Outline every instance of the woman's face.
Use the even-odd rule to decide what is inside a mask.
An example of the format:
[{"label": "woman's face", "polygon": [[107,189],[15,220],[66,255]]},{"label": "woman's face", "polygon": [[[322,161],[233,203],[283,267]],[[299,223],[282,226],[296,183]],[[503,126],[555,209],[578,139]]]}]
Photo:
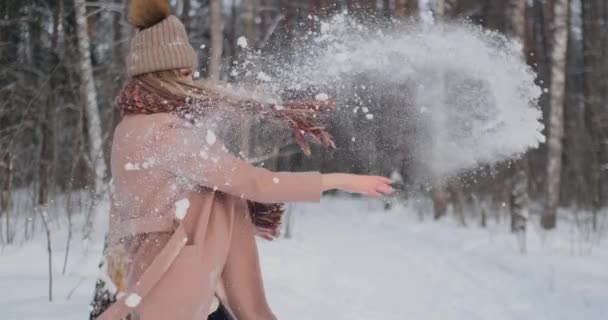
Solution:
[{"label": "woman's face", "polygon": [[193,74],[192,69],[186,68],[181,68],[183,69],[179,69],[180,80],[184,82],[184,83],[193,84]]}]

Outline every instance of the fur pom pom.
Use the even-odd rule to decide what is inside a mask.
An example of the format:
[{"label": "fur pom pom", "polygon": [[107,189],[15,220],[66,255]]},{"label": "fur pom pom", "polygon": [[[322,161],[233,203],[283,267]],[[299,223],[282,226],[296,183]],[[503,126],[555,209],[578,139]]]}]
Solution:
[{"label": "fur pom pom", "polygon": [[129,16],[129,22],[134,26],[140,29],[146,29],[158,23],[171,15],[171,9],[168,0],[131,0]]}]

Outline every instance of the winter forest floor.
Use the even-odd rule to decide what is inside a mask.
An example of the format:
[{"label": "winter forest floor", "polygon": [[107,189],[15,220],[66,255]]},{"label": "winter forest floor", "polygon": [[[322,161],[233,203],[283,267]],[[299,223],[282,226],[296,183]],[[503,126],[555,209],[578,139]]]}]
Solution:
[{"label": "winter forest floor", "polygon": [[[547,234],[540,232],[536,223],[530,223],[527,241],[528,255],[520,255],[515,237],[508,232],[507,221],[498,224],[491,222],[485,230],[476,226],[462,227],[450,219],[438,222],[420,221],[413,209],[396,207],[390,211],[383,211],[379,202],[327,198],[320,204],[294,206],[294,230],[292,238],[269,243],[260,240],[260,249],[268,297],[279,318],[293,320],[332,319],[381,319],[385,320],[422,319],[428,320],[511,319],[518,320],[569,319],[608,320],[608,240],[581,241],[572,224],[562,223],[557,231]],[[88,307],[102,247],[103,230],[97,230],[87,251],[77,240],[72,248],[66,275],[61,275],[65,243],[64,228],[59,227],[53,232],[54,302],[48,304],[48,290],[46,240],[43,235],[28,243],[3,247],[0,252],[0,320],[29,320],[48,319],[77,320],[87,319]]]}]

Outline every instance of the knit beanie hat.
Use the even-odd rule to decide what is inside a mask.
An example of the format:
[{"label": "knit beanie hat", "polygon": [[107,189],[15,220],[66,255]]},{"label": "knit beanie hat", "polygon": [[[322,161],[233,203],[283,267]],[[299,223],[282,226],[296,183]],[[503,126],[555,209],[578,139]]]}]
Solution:
[{"label": "knit beanie hat", "polygon": [[167,0],[132,0],[130,9],[129,22],[139,29],[133,39],[127,61],[128,74],[130,77],[152,72],[185,68],[195,69],[197,65],[197,55],[190,43],[183,23],[175,16],[170,14],[170,8]]}]

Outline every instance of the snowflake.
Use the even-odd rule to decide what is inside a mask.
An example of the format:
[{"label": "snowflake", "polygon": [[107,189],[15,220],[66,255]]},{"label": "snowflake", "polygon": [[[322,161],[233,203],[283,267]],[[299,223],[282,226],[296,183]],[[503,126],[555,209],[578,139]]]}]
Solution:
[{"label": "snowflake", "polygon": [[316,95],[315,98],[318,101],[325,101],[329,100],[329,96],[325,93],[320,93]]},{"label": "snowflake", "polygon": [[212,145],[214,145],[217,140],[217,138],[213,131],[208,130],[207,133],[206,140],[207,144]]},{"label": "snowflake", "polygon": [[125,303],[128,307],[133,308],[137,307],[140,303],[142,299],[138,294],[132,293],[126,298]]},{"label": "snowflake", "polygon": [[266,82],[270,82],[272,79],[269,75],[263,72],[259,72],[256,78],[261,81]]},{"label": "snowflake", "polygon": [[125,164],[125,170],[130,171],[140,170],[140,166],[139,164],[135,164],[128,162],[130,163]]},{"label": "snowflake", "polygon": [[242,48],[245,49],[248,47],[248,41],[246,37],[242,36],[240,37],[239,37],[237,41],[237,45]]},{"label": "snowflake", "polygon": [[188,199],[186,199],[188,198],[177,201],[175,204],[176,212],[175,210],[175,215],[178,220],[183,220],[187,213],[188,208],[190,207],[190,203]]}]

